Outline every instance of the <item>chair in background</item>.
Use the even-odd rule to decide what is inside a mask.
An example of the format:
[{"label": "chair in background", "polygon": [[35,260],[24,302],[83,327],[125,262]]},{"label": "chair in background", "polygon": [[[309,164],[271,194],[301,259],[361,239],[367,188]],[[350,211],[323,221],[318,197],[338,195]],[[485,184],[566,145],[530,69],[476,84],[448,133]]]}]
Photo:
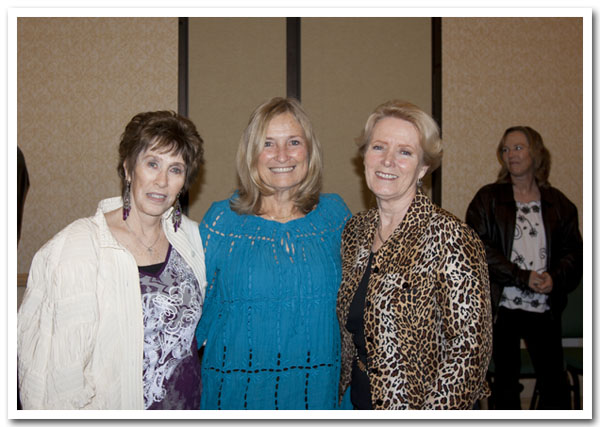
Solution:
[{"label": "chair in background", "polygon": [[583,376],[583,280],[576,289],[568,295],[568,302],[562,316],[563,353],[573,404],[572,409],[582,409],[581,400],[579,376]]}]

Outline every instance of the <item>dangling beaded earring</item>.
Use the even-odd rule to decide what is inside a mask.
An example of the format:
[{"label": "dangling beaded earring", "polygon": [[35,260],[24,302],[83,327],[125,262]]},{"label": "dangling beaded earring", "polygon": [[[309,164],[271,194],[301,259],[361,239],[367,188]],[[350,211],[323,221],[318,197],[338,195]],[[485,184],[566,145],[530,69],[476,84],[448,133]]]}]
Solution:
[{"label": "dangling beaded earring", "polygon": [[127,179],[125,189],[123,196],[123,206],[122,211],[123,217],[123,221],[125,221],[129,215],[131,208],[130,192],[131,188],[131,181]]},{"label": "dangling beaded earring", "polygon": [[423,184],[421,179],[419,178],[417,182],[417,188],[420,189],[421,189],[421,188]]},{"label": "dangling beaded earring", "polygon": [[180,227],[181,221],[181,217],[182,213],[180,204],[179,199],[181,192],[179,192],[176,198],[176,200],[174,204],[174,210],[172,218],[175,233],[178,229]]}]

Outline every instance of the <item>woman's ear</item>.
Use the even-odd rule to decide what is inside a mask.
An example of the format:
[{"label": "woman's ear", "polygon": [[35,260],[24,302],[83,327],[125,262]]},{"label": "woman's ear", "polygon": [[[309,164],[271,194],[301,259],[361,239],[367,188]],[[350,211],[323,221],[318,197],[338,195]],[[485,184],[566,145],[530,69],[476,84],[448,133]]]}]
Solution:
[{"label": "woman's ear", "polygon": [[426,174],[429,168],[429,165],[422,165],[419,174],[419,179],[422,179]]},{"label": "woman's ear", "polygon": [[131,180],[131,175],[130,177],[129,171],[127,165],[127,160],[123,161],[123,165],[122,165],[124,170],[125,176],[125,180],[127,181]]}]

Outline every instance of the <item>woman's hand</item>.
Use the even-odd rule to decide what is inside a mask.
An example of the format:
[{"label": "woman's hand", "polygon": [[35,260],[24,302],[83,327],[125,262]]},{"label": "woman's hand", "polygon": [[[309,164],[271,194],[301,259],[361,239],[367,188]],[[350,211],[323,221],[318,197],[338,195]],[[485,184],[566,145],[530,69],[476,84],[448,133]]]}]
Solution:
[{"label": "woman's hand", "polygon": [[543,272],[541,275],[542,279],[543,277],[543,281],[539,286],[541,294],[542,293],[547,294],[551,292],[553,288],[553,281],[551,275],[547,272]]},{"label": "woman's hand", "polygon": [[553,282],[552,278],[549,273],[545,272],[540,274],[532,270],[529,277],[529,287],[536,292],[544,294],[547,294],[551,292],[553,287]]}]

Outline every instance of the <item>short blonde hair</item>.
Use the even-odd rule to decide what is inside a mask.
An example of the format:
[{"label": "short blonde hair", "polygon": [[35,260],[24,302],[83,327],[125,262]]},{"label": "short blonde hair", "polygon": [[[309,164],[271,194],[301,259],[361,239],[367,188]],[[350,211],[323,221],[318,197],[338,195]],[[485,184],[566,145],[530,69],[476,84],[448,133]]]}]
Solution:
[{"label": "short blonde hair", "polygon": [[308,168],[306,177],[296,190],[293,196],[294,205],[304,213],[310,212],[318,202],[322,184],[322,153],[320,143],[313,130],[312,124],[298,100],[291,98],[275,97],[257,107],[252,114],[242,136],[237,150],[236,161],[238,180],[238,197],[233,199],[230,203],[232,210],[240,214],[260,214],[261,197],[274,194],[261,179],[258,172],[258,158],[263,149],[268,125],[275,116],[286,113],[292,114],[303,130],[307,145],[308,159]]},{"label": "short blonde hair", "polygon": [[433,172],[441,163],[443,152],[442,143],[439,132],[439,127],[432,117],[415,105],[401,100],[390,100],[376,107],[368,118],[361,135],[357,139],[360,154],[364,156],[371,139],[375,125],[383,118],[391,117],[401,119],[409,122],[414,125],[418,132],[420,145],[423,151],[423,163],[428,166],[427,174]]}]

